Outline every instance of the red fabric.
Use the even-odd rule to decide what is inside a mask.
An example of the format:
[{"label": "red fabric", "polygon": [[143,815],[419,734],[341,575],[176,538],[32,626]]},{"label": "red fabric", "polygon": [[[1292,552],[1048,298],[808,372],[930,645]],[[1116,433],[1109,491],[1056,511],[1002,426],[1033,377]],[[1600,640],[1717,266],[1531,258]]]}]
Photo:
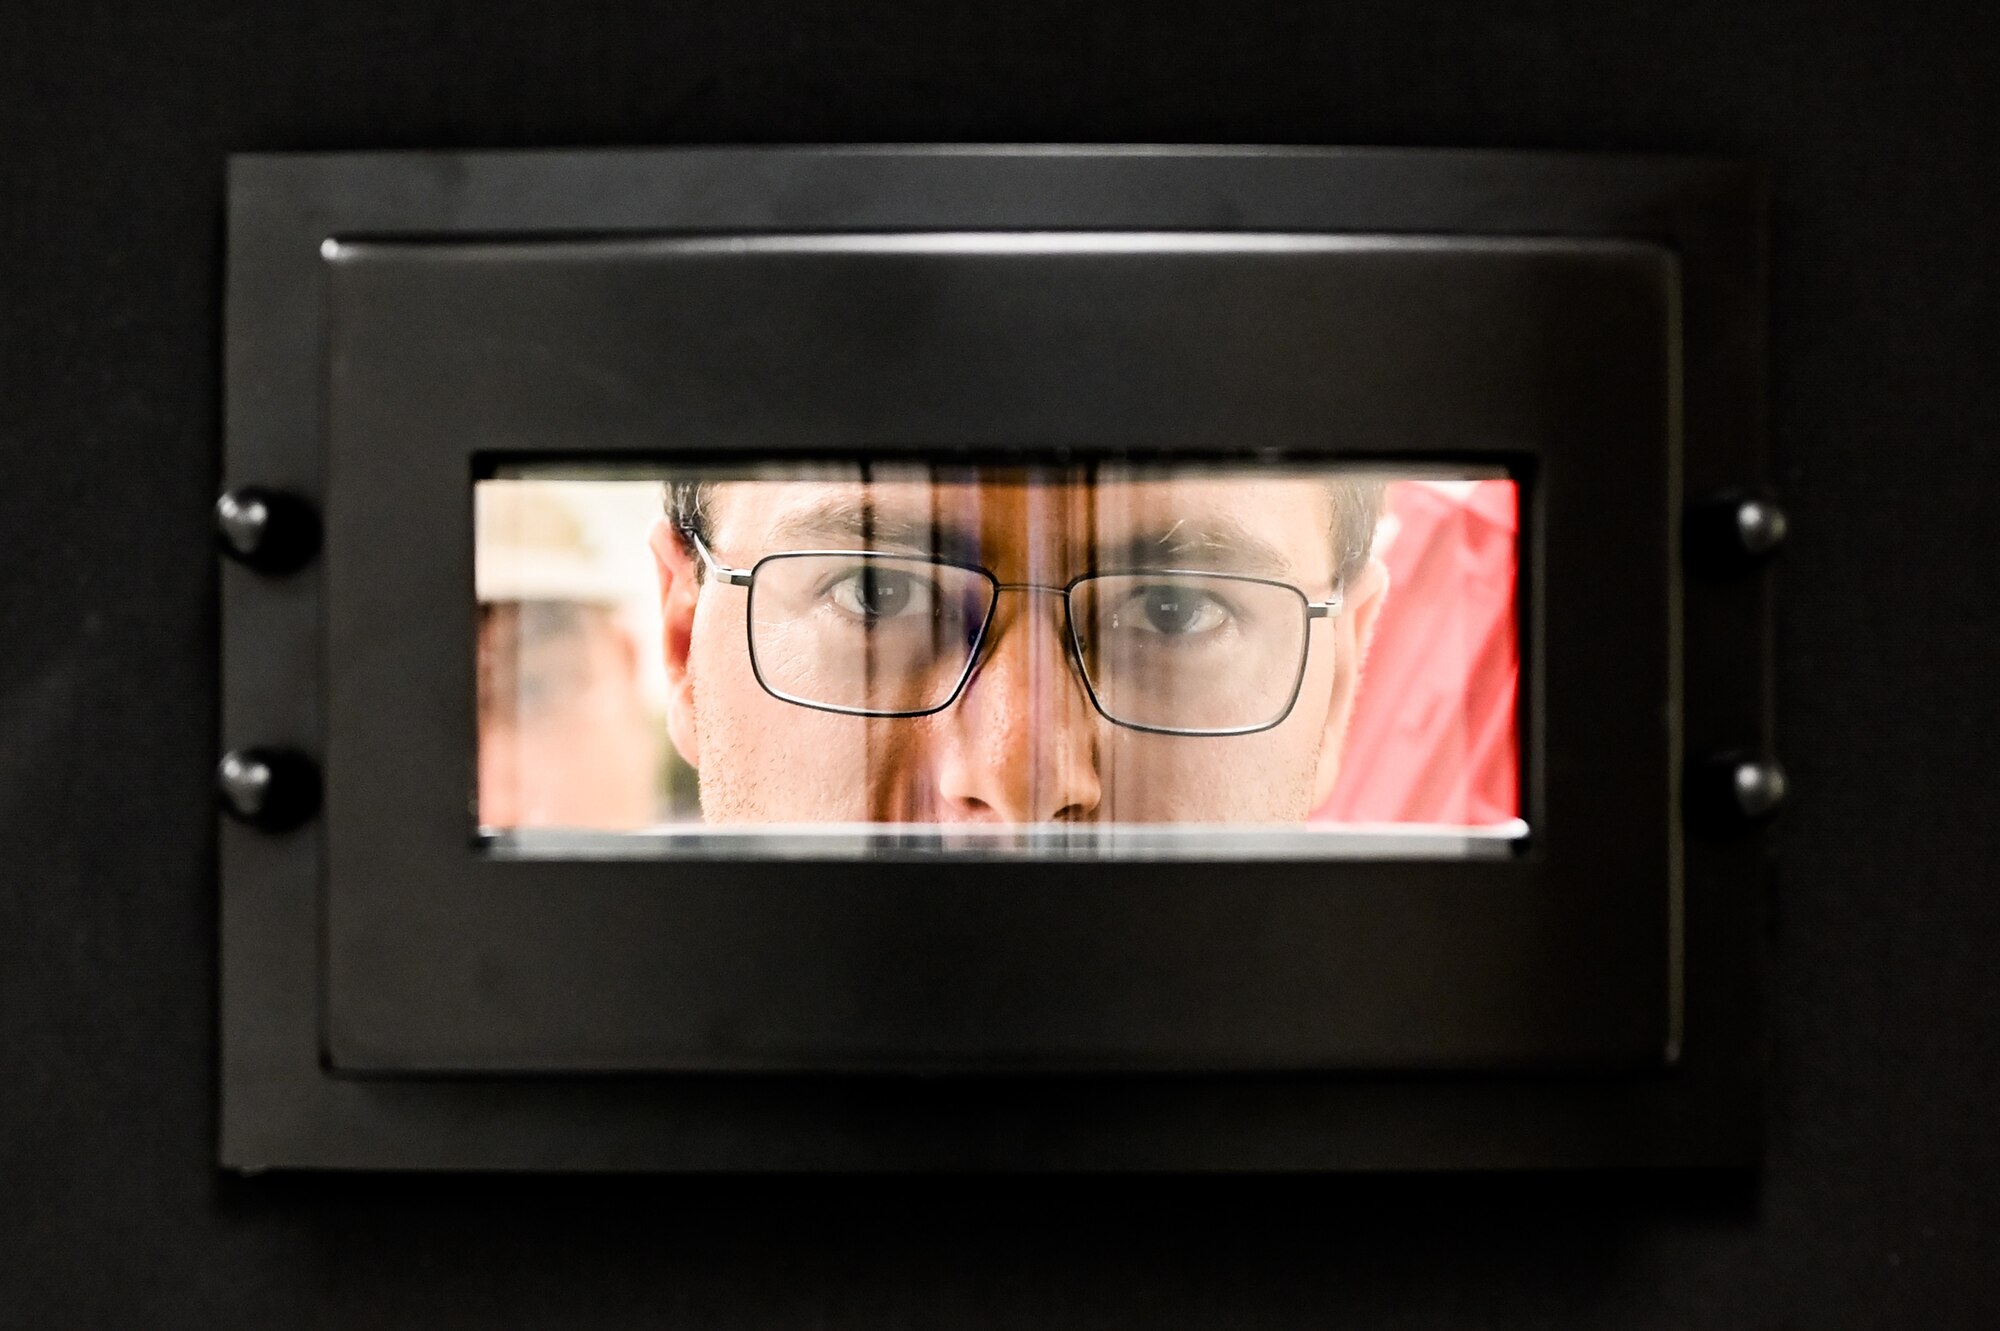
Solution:
[{"label": "red fabric", "polygon": [[1385,561],[1391,580],[1363,672],[1337,786],[1314,818],[1334,821],[1493,824],[1519,816],[1517,716],[1518,660],[1515,602],[1518,519],[1517,490],[1511,480],[1462,483],[1400,482],[1388,486]]}]

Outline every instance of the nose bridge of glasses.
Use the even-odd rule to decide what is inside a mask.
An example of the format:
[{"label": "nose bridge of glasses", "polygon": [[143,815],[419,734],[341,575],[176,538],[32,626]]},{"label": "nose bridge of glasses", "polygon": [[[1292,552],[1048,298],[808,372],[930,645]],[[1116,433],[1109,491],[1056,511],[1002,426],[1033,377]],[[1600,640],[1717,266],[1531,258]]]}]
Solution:
[{"label": "nose bridge of glasses", "polygon": [[1014,592],[1057,597],[1062,603],[1062,617],[1040,623],[1044,632],[1052,634],[1051,639],[1067,662],[1074,667],[1081,667],[1075,659],[1074,648],[1066,617],[1069,589],[1062,585],[1025,582],[999,582],[993,582],[994,608],[975,660],[968,664],[968,672],[975,675],[999,651],[1002,640],[1008,638],[1016,626],[1016,617],[1003,614],[1000,599],[1001,593]]},{"label": "nose bridge of glasses", "polygon": [[[1061,585],[1026,582],[999,582],[994,583],[995,597],[995,608],[993,614],[993,623],[989,631],[987,649],[991,650],[994,642],[1004,631],[1012,626],[1011,621],[1004,622],[999,606],[999,594],[1009,592],[1019,592],[1034,595],[1054,596],[1063,602],[1063,613],[1067,613],[1069,589]],[[1066,620],[1057,619],[1054,626],[1059,637],[1067,641]]]}]

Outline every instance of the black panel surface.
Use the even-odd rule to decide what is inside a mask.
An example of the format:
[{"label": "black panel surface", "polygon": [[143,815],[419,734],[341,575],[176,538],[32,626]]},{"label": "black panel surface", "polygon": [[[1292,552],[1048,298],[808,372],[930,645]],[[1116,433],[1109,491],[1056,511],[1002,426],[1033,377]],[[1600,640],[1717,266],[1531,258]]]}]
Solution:
[{"label": "black panel surface", "polygon": [[[1763,192],[1754,168],[1710,159],[1323,149],[1001,148],[997,147],[240,158],[231,174],[226,482],[271,475],[330,508],[331,542],[323,564],[279,586],[225,567],[223,746],[319,735],[333,772],[328,819],[281,839],[222,825],[222,1161],[235,1167],[1380,1169],[1749,1164],[1758,1153],[1760,837],[1687,838],[1685,890],[1638,899],[1603,889],[1610,861],[1660,873],[1645,844],[1674,793],[1675,726],[1694,744],[1769,744],[1769,579],[1749,576],[1676,592],[1674,474],[1707,488],[1761,478]],[[1374,452],[1428,457],[1428,434],[1509,459],[1530,486],[1526,811],[1567,838],[1503,866],[1343,865],[1357,891],[1325,893],[1322,865],[1260,865],[1247,914],[1208,876],[1109,876],[1096,897],[976,865],[953,895],[881,862],[804,876],[753,867],[663,893],[625,864],[481,863],[467,857],[456,766],[470,757],[466,607],[462,483],[498,422],[463,403],[542,384],[595,425],[557,450],[656,447],[648,394],[575,393],[564,367],[631,359],[604,331],[600,281],[596,327],[565,326],[575,355],[510,357],[524,320],[543,339],[548,266],[491,244],[534,234],[657,243],[664,233],[824,232],[1209,231],[1221,225],[1269,235],[1330,230],[1383,267],[1458,277],[1398,291],[1413,319],[1382,342],[1382,382],[1332,377],[1257,403],[1252,417],[1297,444],[1294,397],[1350,409]],[[1290,1075],[1016,1083],[669,1077],[361,1080],[350,1072],[820,1066],[831,1048],[838,1067],[1004,1069],[1174,1068],[1293,1069]],[[858,423],[934,410],[938,389],[886,401],[843,380],[827,395],[740,396],[731,441],[855,440]],[[1126,440],[1089,382],[973,303],[931,299],[891,315],[987,343],[999,372],[1070,384],[1069,416]],[[1264,917],[1310,949],[1406,935],[1425,963],[1366,946],[1317,971],[1298,948],[1236,995],[1232,934]],[[484,310],[440,289],[414,303],[377,291],[394,336],[355,336],[363,292],[402,256],[429,280],[475,259]],[[1268,371],[1239,352],[1190,377],[1184,414],[1219,430],[1217,406]],[[1419,396],[1411,372],[1455,349],[1488,368]],[[1306,341],[1359,339],[1340,319],[1382,312],[1379,296],[1305,318]],[[1172,994],[1184,970],[1207,1002],[1163,1023],[1145,1014],[1145,994]],[[1132,335],[1092,308],[1079,346],[1114,363]],[[759,338],[757,356],[810,364],[824,339]],[[794,971],[865,1013],[844,1024],[791,986]],[[1080,1026],[1035,1013],[1039,959]],[[1460,1082],[1422,1075],[1439,1057],[1514,1071]],[[1653,1066],[1612,1076],[1563,1073],[1637,1051]],[[1490,247],[1470,274],[1436,238],[1455,234]],[[1509,874],[1547,898],[1520,916],[1504,908]],[[479,238],[466,252],[392,248],[440,233]],[[1098,940],[1135,984],[1101,991]],[[476,891],[502,868],[543,891]],[[1660,1041],[1660,932],[1667,932],[1667,1042]],[[968,404],[1034,417],[1017,392]],[[1230,303],[1214,294],[1191,300],[1210,324]],[[468,345],[500,355],[501,385]],[[1673,254],[1677,291],[1648,250]],[[653,943],[683,949],[662,974]],[[439,446],[410,446],[410,418]]]},{"label": "black panel surface", "polygon": [[[899,235],[493,245],[342,242],[330,258],[326,620],[327,1048],[340,1071],[943,1068],[977,1071],[1653,1065],[1674,1054],[1673,912],[1678,900],[1675,483],[1679,282],[1672,255],[1646,243],[1492,238],[1098,234],[1088,242]],[[1527,668],[1542,701],[1528,762],[1542,768],[1531,852],[1514,862],[951,863],[867,862],[708,859],[579,864],[488,860],[469,844],[472,636],[466,485],[483,455],[638,459],[679,448],[728,459],[785,456],[944,458],[1006,448],[1181,457],[1241,453],[1526,465],[1535,537]],[[921,218],[934,190],[912,190],[900,206]],[[251,671],[261,654],[231,631]],[[255,312],[231,336],[258,336]]]},{"label": "black panel surface", "polygon": [[[364,3],[311,11],[234,1],[178,8],[34,1],[11,8],[0,63],[0,632],[0,831],[9,847],[0,886],[0,1323],[10,1326],[995,1326],[1766,1327],[1985,1326],[2000,1290],[1994,948],[2000,929],[1990,778],[2000,611],[1964,562],[1991,548],[2000,327],[1991,317],[1999,123],[1988,74],[2000,27],[1992,5],[1564,4],[1521,10],[1403,1],[1328,7],[745,5],[724,10]],[[1775,185],[1773,426],[1796,534],[1783,564],[1779,736],[1801,796],[1773,833],[1785,864],[1770,1001],[1775,1027],[1767,1166],[1755,1187],[1692,1180],[1064,1181],[727,1180],[546,1185],[423,1178],[221,1180],[214,1171],[214,834],[209,820],[218,655],[208,515],[217,476],[221,163],[229,150],[956,139],[1354,143],[1707,150],[1767,160]]]}]

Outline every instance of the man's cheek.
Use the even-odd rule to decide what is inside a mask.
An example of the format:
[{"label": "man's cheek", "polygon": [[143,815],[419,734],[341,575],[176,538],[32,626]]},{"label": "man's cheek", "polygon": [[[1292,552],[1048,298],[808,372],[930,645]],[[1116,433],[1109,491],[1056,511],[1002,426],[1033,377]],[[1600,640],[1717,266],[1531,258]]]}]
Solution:
[{"label": "man's cheek", "polygon": [[1104,749],[1105,815],[1112,820],[1139,822],[1209,822],[1293,820],[1303,818],[1309,806],[1316,759],[1315,730],[1292,726],[1288,724],[1256,735],[1206,738],[1123,732]]},{"label": "man's cheek", "polygon": [[704,656],[695,679],[695,709],[703,759],[699,773],[704,814],[710,821],[741,822],[860,820],[866,817],[867,790],[871,765],[866,721],[789,703],[771,696],[753,679],[747,657],[723,649]]}]

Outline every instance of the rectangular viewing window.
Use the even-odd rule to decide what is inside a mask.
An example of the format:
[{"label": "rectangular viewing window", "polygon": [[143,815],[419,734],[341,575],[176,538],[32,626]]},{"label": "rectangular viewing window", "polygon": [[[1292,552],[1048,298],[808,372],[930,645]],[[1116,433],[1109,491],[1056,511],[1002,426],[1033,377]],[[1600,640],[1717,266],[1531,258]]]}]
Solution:
[{"label": "rectangular viewing window", "polygon": [[1496,469],[1258,461],[1008,465],[878,462],[658,467],[503,464],[476,482],[477,830],[494,854],[573,858],[693,855],[992,854],[1130,858],[1485,857],[1510,855],[1524,836],[1519,738],[1518,485]]}]

